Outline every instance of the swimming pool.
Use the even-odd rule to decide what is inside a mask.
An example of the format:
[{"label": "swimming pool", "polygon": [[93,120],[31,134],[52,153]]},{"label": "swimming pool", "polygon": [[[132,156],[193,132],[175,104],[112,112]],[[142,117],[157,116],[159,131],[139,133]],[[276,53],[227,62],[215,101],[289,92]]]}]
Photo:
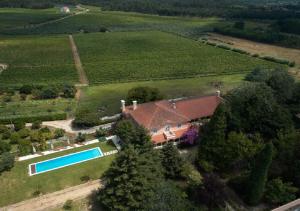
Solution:
[{"label": "swimming pool", "polygon": [[90,149],[62,156],[47,160],[35,163],[29,165],[29,174],[30,176],[50,171],[68,166],[76,164],[90,160],[98,158],[103,156],[103,154],[100,148],[98,147],[96,148]]}]

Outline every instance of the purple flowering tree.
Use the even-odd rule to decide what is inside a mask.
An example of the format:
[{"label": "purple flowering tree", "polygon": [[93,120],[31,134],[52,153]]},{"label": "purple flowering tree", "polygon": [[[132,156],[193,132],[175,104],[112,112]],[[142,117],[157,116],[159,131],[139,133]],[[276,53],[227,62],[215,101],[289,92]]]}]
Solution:
[{"label": "purple flowering tree", "polygon": [[182,137],[184,141],[182,142],[190,145],[196,144],[195,143],[199,135],[198,134],[198,128],[194,127],[192,127],[182,136],[184,137]]}]

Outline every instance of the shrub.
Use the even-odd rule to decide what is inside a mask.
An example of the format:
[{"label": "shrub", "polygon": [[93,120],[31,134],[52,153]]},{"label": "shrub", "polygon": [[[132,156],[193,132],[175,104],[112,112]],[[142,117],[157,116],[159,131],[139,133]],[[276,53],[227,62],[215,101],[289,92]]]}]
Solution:
[{"label": "shrub", "polygon": [[87,175],[83,175],[85,176],[80,177],[80,179],[82,182],[86,182],[90,180],[90,177]]},{"label": "shrub", "polygon": [[76,88],[74,86],[68,85],[64,85],[63,90],[63,97],[66,98],[74,98],[76,93]]},{"label": "shrub", "polygon": [[259,54],[252,54],[252,57],[256,58],[259,57]]},{"label": "shrub", "polygon": [[11,102],[12,101],[12,97],[11,96],[5,95],[3,98],[3,102]]},{"label": "shrub", "polygon": [[164,98],[164,97],[157,88],[147,87],[137,87],[130,89],[128,92],[126,99],[129,102],[131,102],[135,100],[139,103],[143,103],[148,102],[160,100]]},{"label": "shrub", "polygon": [[228,46],[224,45],[219,44],[221,45],[217,45],[217,47],[227,50],[231,50],[232,49]]},{"label": "shrub", "polygon": [[295,62],[293,60],[291,63],[290,61],[288,65],[291,67],[295,67]]},{"label": "shrub", "polygon": [[6,171],[11,169],[14,165],[14,155],[13,155],[8,152],[5,152],[1,154],[0,159],[0,172]]},{"label": "shrub", "polygon": [[63,209],[67,210],[71,210],[73,205],[73,201],[72,200],[68,200],[64,203],[63,208]]},{"label": "shrub", "polygon": [[4,133],[8,131],[9,130],[5,125],[1,125],[0,123],[0,133]]},{"label": "shrub", "polygon": [[63,129],[56,129],[54,132],[54,138],[56,138],[56,139],[64,136],[65,132]]},{"label": "shrub", "polygon": [[14,127],[15,131],[18,131],[24,128],[25,128],[25,122],[19,121],[15,122],[14,123]]},{"label": "shrub", "polygon": [[8,143],[4,141],[0,140],[0,154],[5,152],[9,152],[11,149],[11,145]]},{"label": "shrub", "polygon": [[99,32],[107,32],[108,30],[108,29],[104,27],[100,27]]},{"label": "shrub", "polygon": [[23,85],[19,90],[20,94],[23,94],[27,95],[32,93],[33,87],[29,85]]},{"label": "shrub", "polygon": [[32,124],[31,129],[40,129],[41,125],[42,122],[37,120],[36,122],[35,120]]},{"label": "shrub", "polygon": [[80,131],[79,133],[75,140],[77,142],[84,142],[86,139],[86,135],[81,133]]},{"label": "shrub", "polygon": [[233,48],[232,51],[235,52],[242,54],[250,55],[250,53],[246,51],[241,49]]},{"label": "shrub", "polygon": [[287,60],[276,58],[268,56],[265,56],[261,58],[264,59],[264,60],[273,62],[286,65],[289,65],[290,62]]},{"label": "shrub", "polygon": [[2,139],[9,139],[11,135],[11,131],[9,130],[5,131],[2,135]]},{"label": "shrub", "polygon": [[284,183],[279,177],[268,182],[267,186],[266,187],[266,193],[265,197],[268,202],[273,204],[275,205],[279,205],[287,203],[296,199],[296,194],[298,190],[298,188],[292,186],[292,183]]},{"label": "shrub", "polygon": [[212,42],[207,41],[206,44],[213,46],[217,46],[217,44]]},{"label": "shrub", "polygon": [[23,102],[24,101],[27,99],[27,95],[25,94],[20,94],[20,98]]},{"label": "shrub", "polygon": [[100,129],[96,130],[96,132],[95,136],[98,138],[105,137],[107,135],[107,131],[105,129],[99,128]]},{"label": "shrub", "polygon": [[35,97],[38,99],[53,99],[58,97],[59,96],[59,92],[57,88],[55,87],[45,87],[40,91],[35,92]]}]

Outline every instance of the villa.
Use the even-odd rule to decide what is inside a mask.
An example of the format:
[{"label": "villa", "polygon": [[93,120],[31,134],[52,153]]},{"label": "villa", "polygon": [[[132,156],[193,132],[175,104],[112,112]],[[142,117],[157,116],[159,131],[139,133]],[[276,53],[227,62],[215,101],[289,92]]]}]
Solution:
[{"label": "villa", "polygon": [[125,106],[126,101],[121,100],[121,107],[123,116],[130,119],[149,130],[152,140],[155,145],[161,145],[170,141],[178,141],[184,137],[190,130],[196,127],[198,132],[198,128],[202,125],[200,120],[209,119],[214,113],[216,109],[221,102],[220,91],[217,91],[217,93],[213,95],[199,97],[195,98],[175,100],[164,100],[139,104],[135,101],[129,106]]}]

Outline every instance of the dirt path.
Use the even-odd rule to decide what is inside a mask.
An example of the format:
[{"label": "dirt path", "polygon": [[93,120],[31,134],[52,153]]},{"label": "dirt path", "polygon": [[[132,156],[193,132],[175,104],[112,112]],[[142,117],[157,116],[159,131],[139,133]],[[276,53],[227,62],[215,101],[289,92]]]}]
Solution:
[{"label": "dirt path", "polygon": [[80,84],[82,86],[87,86],[89,82],[88,81],[87,77],[82,65],[79,54],[78,50],[72,35],[69,35],[69,38],[72,51],[74,60],[75,66],[78,72]]},{"label": "dirt path", "polygon": [[0,211],[37,211],[48,210],[56,207],[61,206],[68,200],[76,200],[84,198],[88,196],[101,187],[102,187],[100,180],[96,180],[90,182],[64,189],[63,190],[51,193],[35,198],[24,201],[16,204],[10,205],[6,207],[0,208]]},{"label": "dirt path", "polygon": [[290,61],[295,61],[296,65],[297,64],[295,68],[291,68],[291,72],[296,76],[300,78],[300,50],[276,46],[273,45],[256,42],[244,39],[236,38],[212,33],[208,35],[208,40],[216,42],[220,42],[231,45],[237,48],[245,50],[253,54],[259,54],[265,56],[269,56],[286,59]]}]

